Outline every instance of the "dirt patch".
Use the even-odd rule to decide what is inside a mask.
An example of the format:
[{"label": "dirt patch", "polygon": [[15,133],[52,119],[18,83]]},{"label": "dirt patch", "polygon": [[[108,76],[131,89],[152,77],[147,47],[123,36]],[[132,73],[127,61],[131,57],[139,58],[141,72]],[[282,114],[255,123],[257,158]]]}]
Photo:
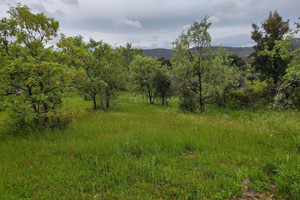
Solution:
[{"label": "dirt patch", "polygon": [[245,180],[244,179],[243,184],[244,187],[243,194],[242,196],[237,198],[235,197],[232,199],[239,200],[262,200],[260,199],[267,200],[274,200],[273,195],[266,196],[266,195],[261,192],[253,191],[249,190],[249,186],[250,182],[249,180]]},{"label": "dirt patch", "polygon": [[191,158],[195,158],[196,156],[194,152],[192,150],[191,152],[190,150],[189,155]]}]

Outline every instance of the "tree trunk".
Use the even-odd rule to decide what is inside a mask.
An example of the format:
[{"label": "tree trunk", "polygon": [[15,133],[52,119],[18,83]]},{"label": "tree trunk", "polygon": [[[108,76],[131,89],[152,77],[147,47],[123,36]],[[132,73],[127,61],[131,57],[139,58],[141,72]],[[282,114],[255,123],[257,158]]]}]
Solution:
[{"label": "tree trunk", "polygon": [[198,77],[199,89],[199,99],[200,111],[203,112],[204,110],[204,105],[202,93],[202,78],[201,80],[202,76],[201,78],[201,73],[198,73]]},{"label": "tree trunk", "polygon": [[92,95],[93,103],[93,110],[97,110],[97,104],[96,99],[96,95],[94,95],[96,94]]},{"label": "tree trunk", "polygon": [[163,106],[165,103],[165,96],[163,92],[161,92],[162,104]]},{"label": "tree trunk", "polygon": [[223,107],[226,108],[226,92],[224,90],[223,95]]},{"label": "tree trunk", "polygon": [[110,91],[108,87],[106,89],[106,106],[105,110],[107,111],[109,109],[110,105]]},{"label": "tree trunk", "polygon": [[110,96],[107,96],[106,99],[106,110],[108,110],[110,106]]},{"label": "tree trunk", "polygon": [[[44,111],[45,114],[48,113],[48,105],[45,103],[43,103]],[[48,121],[48,118],[49,117],[45,116],[44,121],[45,126]]]},{"label": "tree trunk", "polygon": [[148,97],[151,105],[152,104],[153,104],[151,91],[149,89],[148,93]]}]

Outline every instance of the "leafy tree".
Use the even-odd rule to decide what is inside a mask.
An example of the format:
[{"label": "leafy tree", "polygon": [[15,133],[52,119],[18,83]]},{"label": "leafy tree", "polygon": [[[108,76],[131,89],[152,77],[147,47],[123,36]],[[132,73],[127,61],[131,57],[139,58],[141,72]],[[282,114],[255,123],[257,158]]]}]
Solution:
[{"label": "leafy tree", "polygon": [[114,96],[114,91],[122,87],[124,79],[124,72],[121,63],[121,53],[119,49],[114,49],[108,44],[101,41],[97,42],[91,39],[88,48],[92,51],[94,58],[93,66],[96,71],[99,71],[98,75],[100,75],[99,77],[104,83],[104,87],[100,94],[100,104],[103,110],[107,111],[111,105],[111,101]]},{"label": "leafy tree", "polygon": [[163,58],[165,57],[161,57],[157,59],[162,63],[162,66],[166,66],[167,70],[171,70],[172,68],[171,60],[169,59]]},{"label": "leafy tree", "polygon": [[208,21],[207,15],[203,20],[199,22],[195,21],[192,26],[188,29],[186,33],[182,33],[174,43],[173,41],[173,54],[172,63],[174,75],[177,83],[177,90],[179,94],[184,102],[189,102],[192,106],[194,101],[196,97],[198,100],[200,111],[203,111],[205,106],[205,100],[211,97],[209,90],[210,85],[207,82],[209,78],[209,74],[211,59],[211,45],[210,47],[211,38],[208,30],[211,25]]},{"label": "leafy tree", "polygon": [[12,113],[14,121],[18,127],[27,126],[41,126],[62,127],[69,121],[65,118],[66,113],[62,110],[61,106],[63,101],[63,96],[74,78],[75,70],[58,61],[58,53],[53,51],[53,47],[46,48],[45,44],[50,40],[57,35],[58,26],[58,22],[52,18],[48,18],[41,14],[33,14],[27,6],[21,6],[20,4],[16,7],[10,7],[9,11],[10,19],[2,18],[0,24],[0,45],[2,50],[1,67],[0,66],[1,81],[6,92],[6,101]]},{"label": "leafy tree", "polygon": [[93,58],[91,51],[88,50],[87,46],[84,42],[82,36],[68,37],[64,36],[66,35],[61,34],[61,37],[57,45],[59,52],[59,57],[60,61],[69,66],[74,66],[77,70],[81,70],[85,65],[87,63]]},{"label": "leafy tree", "polygon": [[154,104],[154,99],[155,101],[154,95],[154,91],[153,78],[154,78],[157,71],[161,65],[161,64],[157,59],[153,59],[150,57],[137,55],[130,65],[130,68],[131,78],[136,90],[145,93],[147,97],[149,100],[150,104]]},{"label": "leafy tree", "polygon": [[121,63],[125,70],[128,71],[131,63],[136,55],[143,55],[143,51],[142,49],[138,49],[132,48],[132,46],[129,42],[128,44],[127,42],[126,47],[121,46],[119,49],[121,53]]},{"label": "leafy tree", "polygon": [[213,89],[212,90],[213,93],[219,106],[221,106],[225,107],[227,102],[228,97],[231,91],[235,89],[239,86],[239,82],[240,74],[238,68],[234,65],[232,65],[232,60],[230,54],[227,53],[225,49],[221,48],[219,48],[219,50],[218,54],[214,56],[210,69],[210,80],[209,82]]},{"label": "leafy tree", "polygon": [[227,56],[229,57],[228,58],[232,61],[229,63],[233,66],[235,66],[242,70],[244,70],[244,68],[243,68],[246,64],[245,60],[242,59],[242,58],[235,54],[231,54]]},{"label": "leafy tree", "polygon": [[172,96],[171,83],[171,77],[162,69],[158,69],[160,70],[157,70],[152,80],[152,82],[155,92],[154,91],[154,96],[159,99],[161,99],[162,104],[163,106],[166,102],[167,104],[167,99]]},{"label": "leafy tree", "polygon": [[253,65],[258,72],[260,72],[264,79],[269,78],[273,79],[275,86],[279,82],[284,75],[285,75],[287,66],[289,62],[288,60],[283,60],[279,55],[272,58],[267,55],[260,54],[260,52],[265,50],[266,47],[270,51],[272,51],[275,45],[275,41],[282,40],[285,34],[290,31],[289,24],[289,20],[283,21],[282,17],[281,17],[276,10],[275,12],[270,12],[269,16],[262,24],[262,28],[264,31],[260,31],[258,26],[254,23],[252,26],[254,30],[253,30],[251,38],[257,43],[254,47],[255,52],[251,55],[254,57]]},{"label": "leafy tree", "polygon": [[258,76],[252,73],[250,74],[246,77],[248,81],[249,80],[250,81],[252,85],[254,85],[254,81],[258,79]]},{"label": "leafy tree", "polygon": [[81,72],[80,75],[79,81],[75,82],[75,86],[82,94],[87,95],[93,102],[93,109],[96,110],[100,108],[106,111],[110,108],[112,99],[114,96],[114,91],[122,87],[124,79],[124,71],[121,65],[121,49],[112,49],[112,47],[102,41],[98,42],[90,38],[89,44],[84,44],[82,36],[71,37],[65,38],[64,35],[58,44],[60,50],[62,59],[64,63],[75,66]]}]

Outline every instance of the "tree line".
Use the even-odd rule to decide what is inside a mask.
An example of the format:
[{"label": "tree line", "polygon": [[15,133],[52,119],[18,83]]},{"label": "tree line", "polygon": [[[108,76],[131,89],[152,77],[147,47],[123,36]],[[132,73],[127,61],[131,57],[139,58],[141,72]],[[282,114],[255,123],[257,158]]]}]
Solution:
[{"label": "tree line", "polygon": [[252,55],[253,61],[250,65],[239,57],[229,53],[220,47],[218,51],[214,51],[211,45],[211,37],[208,30],[211,26],[207,16],[201,21],[196,21],[172,43],[173,57],[170,61],[163,58],[155,59],[145,56],[141,49],[132,48],[131,44],[115,48],[104,42],[91,39],[85,43],[82,36],[70,37],[61,34],[60,39],[53,47],[48,42],[58,35],[59,22],[52,18],[47,17],[42,13],[34,14],[27,6],[19,4],[8,9],[9,18],[2,18],[0,22],[0,102],[3,109],[7,108],[11,114],[12,123],[16,128],[37,127],[64,128],[72,119],[75,114],[63,106],[65,102],[65,95],[71,91],[80,94],[84,99],[92,102],[91,107],[95,110],[100,109],[108,111],[117,97],[115,92],[122,90],[142,93],[148,99],[150,104],[160,101],[162,105],[168,104],[168,99],[176,96],[179,100],[179,107],[183,110],[193,112],[203,112],[208,104],[213,103],[223,107],[234,108],[256,108],[271,105],[283,108],[299,108],[300,104],[299,86],[300,76],[300,59],[299,48],[293,49],[292,37],[300,30],[300,24],[296,24],[298,30],[291,32],[288,21],[283,21],[277,11],[271,12],[269,16],[262,24],[262,32],[256,24],[253,24],[252,39],[257,43],[254,47],[255,51]]}]

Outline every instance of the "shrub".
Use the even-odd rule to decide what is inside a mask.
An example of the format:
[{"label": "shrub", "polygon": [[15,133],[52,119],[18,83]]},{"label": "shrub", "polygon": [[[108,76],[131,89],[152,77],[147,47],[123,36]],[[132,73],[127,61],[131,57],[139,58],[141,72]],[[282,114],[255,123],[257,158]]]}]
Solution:
[{"label": "shrub", "polygon": [[[19,105],[21,106],[11,108],[10,115],[10,120],[8,123],[17,131],[21,130],[40,129],[50,128],[51,129],[63,129],[67,127],[67,126],[74,118],[79,116],[82,111],[78,111],[65,108],[66,109],[59,109],[53,110],[50,112],[44,114],[40,114],[38,117],[31,109],[28,109],[22,105]],[[23,109],[20,108],[22,107]]]},{"label": "shrub", "polygon": [[195,102],[191,99],[188,99],[184,98],[182,99],[181,99],[179,103],[179,107],[182,111],[195,112],[196,112],[196,106]]},{"label": "shrub", "polygon": [[227,105],[228,108],[235,109],[241,109],[245,108],[258,109],[265,107],[270,104],[273,100],[273,98],[271,92],[270,87],[267,82],[260,82],[262,83],[258,83],[255,85],[250,85],[243,87],[238,90],[231,92],[230,96],[230,100]]}]

